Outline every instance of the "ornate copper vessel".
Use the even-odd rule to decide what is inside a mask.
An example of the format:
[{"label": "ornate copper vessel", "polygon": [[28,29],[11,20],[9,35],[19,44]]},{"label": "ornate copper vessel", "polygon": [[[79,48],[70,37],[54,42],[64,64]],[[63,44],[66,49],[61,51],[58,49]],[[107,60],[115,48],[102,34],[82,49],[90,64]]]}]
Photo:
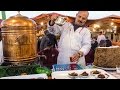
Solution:
[{"label": "ornate copper vessel", "polygon": [[35,22],[35,21],[32,20],[27,17],[23,16],[19,13],[15,16],[13,16],[3,21],[2,20],[1,27],[2,36],[3,44],[3,51],[4,61],[8,63],[17,64],[17,65],[20,64],[30,63],[36,59],[37,55],[37,45],[36,32],[37,26]]},{"label": "ornate copper vessel", "polygon": [[64,25],[66,21],[66,17],[59,16],[56,20],[55,23],[59,25]]}]

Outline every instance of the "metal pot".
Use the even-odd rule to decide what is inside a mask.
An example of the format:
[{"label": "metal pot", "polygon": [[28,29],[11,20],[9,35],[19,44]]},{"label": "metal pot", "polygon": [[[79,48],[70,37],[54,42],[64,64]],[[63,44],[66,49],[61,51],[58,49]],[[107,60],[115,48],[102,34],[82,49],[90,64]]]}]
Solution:
[{"label": "metal pot", "polygon": [[37,45],[36,32],[37,26],[35,22],[35,21],[32,20],[27,17],[23,16],[20,13],[15,16],[13,16],[3,21],[2,20],[1,27],[2,36],[3,46],[3,51],[4,61],[8,63],[17,64],[22,64],[29,63],[35,60],[37,56]]},{"label": "metal pot", "polygon": [[56,20],[55,23],[58,25],[64,25],[66,21],[66,17],[59,16]]}]

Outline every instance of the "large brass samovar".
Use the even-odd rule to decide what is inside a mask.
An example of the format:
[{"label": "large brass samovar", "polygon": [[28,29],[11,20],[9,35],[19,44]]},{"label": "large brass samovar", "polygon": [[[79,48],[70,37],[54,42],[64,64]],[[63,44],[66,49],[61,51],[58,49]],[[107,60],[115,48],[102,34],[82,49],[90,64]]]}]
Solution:
[{"label": "large brass samovar", "polygon": [[16,65],[21,64],[19,65],[23,64],[30,63],[34,61],[36,59],[37,55],[37,45],[36,32],[37,26],[35,22],[35,21],[32,20],[27,17],[23,16],[19,13],[18,14],[7,19],[3,21],[2,20],[1,27],[2,36],[3,44],[3,51],[4,61],[7,63],[15,64]]}]

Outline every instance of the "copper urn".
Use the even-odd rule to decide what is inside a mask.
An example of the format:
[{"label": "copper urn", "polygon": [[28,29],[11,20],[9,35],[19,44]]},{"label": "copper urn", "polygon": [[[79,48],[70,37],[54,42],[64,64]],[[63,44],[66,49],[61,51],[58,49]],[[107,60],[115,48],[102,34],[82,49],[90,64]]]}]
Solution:
[{"label": "copper urn", "polygon": [[7,19],[3,21],[2,20],[1,27],[2,36],[3,44],[3,51],[4,61],[8,63],[17,64],[24,64],[33,62],[36,59],[37,55],[37,45],[36,32],[37,26],[35,22],[35,21],[32,20],[27,17],[22,15],[19,12],[18,14]]}]

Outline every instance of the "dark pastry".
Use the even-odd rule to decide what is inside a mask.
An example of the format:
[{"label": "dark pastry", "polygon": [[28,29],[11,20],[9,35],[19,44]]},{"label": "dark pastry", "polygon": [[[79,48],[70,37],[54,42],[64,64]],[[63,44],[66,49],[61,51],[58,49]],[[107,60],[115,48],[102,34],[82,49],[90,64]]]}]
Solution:
[{"label": "dark pastry", "polygon": [[84,72],[81,74],[80,75],[84,76],[88,76],[88,73],[86,72]]},{"label": "dark pastry", "polygon": [[104,79],[105,77],[105,75],[101,74],[100,75],[99,73],[98,78]]},{"label": "dark pastry", "polygon": [[73,73],[69,73],[70,76],[78,76],[78,74],[74,72]]},{"label": "dark pastry", "polygon": [[96,70],[91,73],[95,74],[100,74],[100,72]]}]

